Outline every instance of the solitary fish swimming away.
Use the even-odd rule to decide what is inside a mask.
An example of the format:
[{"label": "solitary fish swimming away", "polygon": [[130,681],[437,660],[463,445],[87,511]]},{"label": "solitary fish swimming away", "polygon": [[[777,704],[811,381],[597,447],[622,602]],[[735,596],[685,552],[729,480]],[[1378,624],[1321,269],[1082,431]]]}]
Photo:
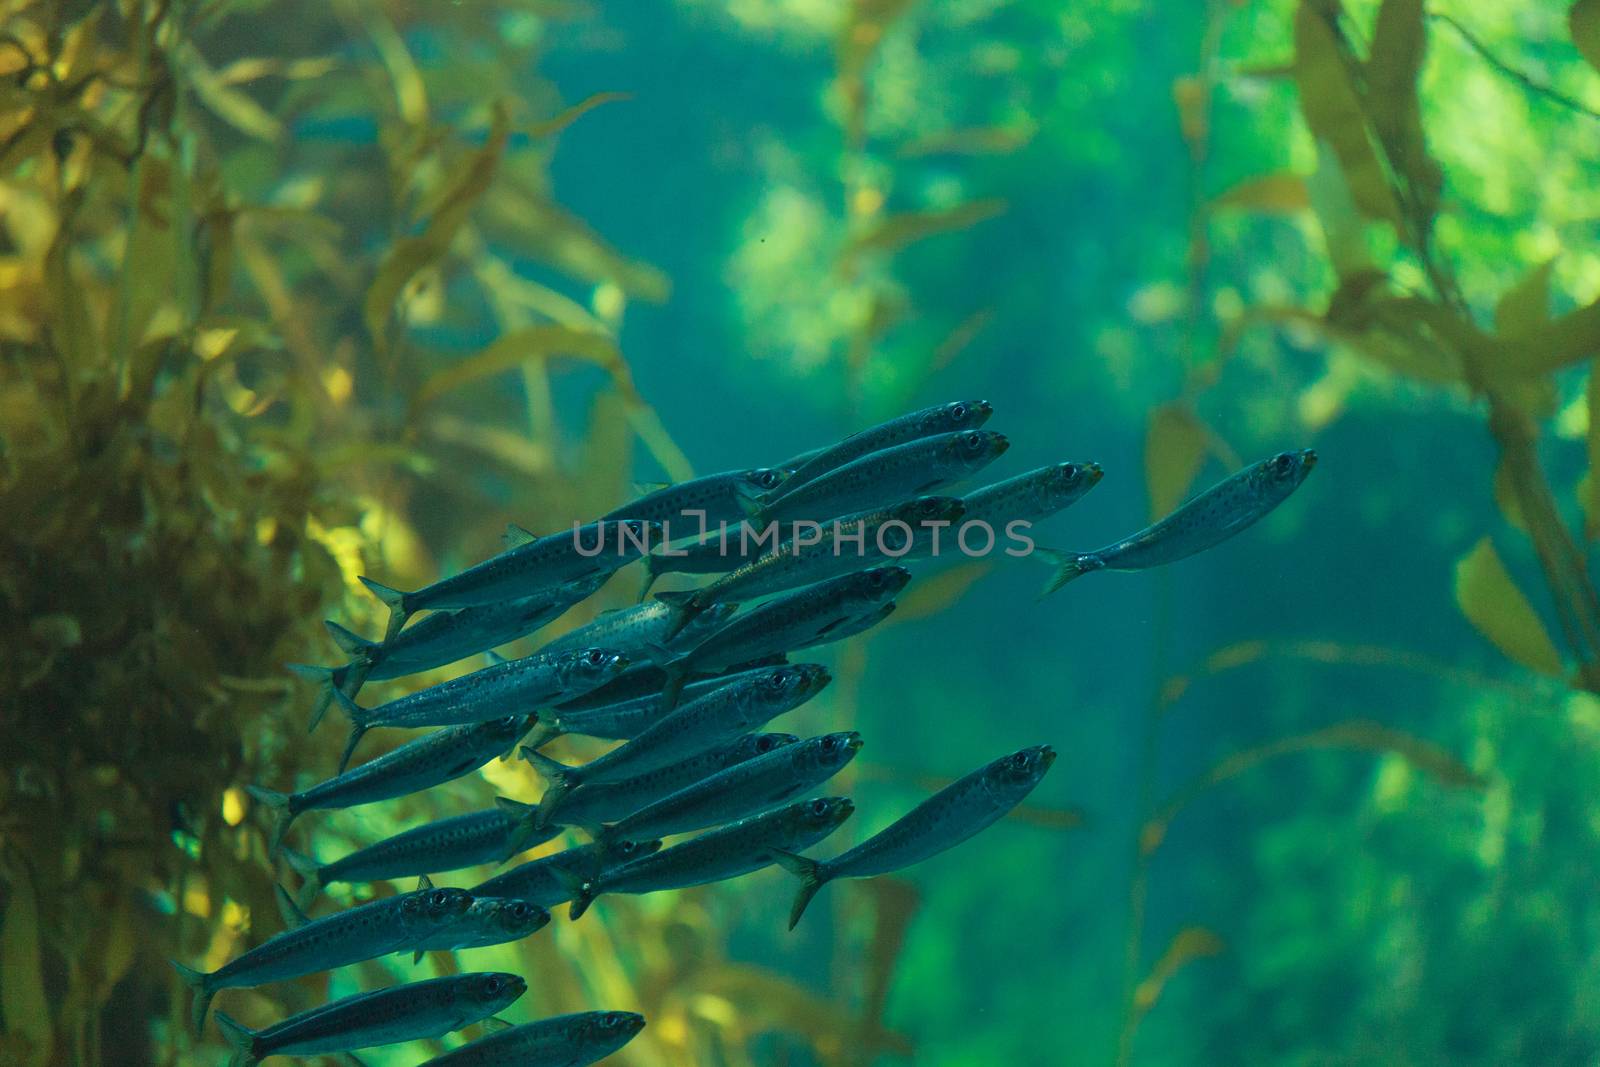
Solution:
[{"label": "solitary fish swimming away", "polygon": [[941,486],[964,479],[996,460],[1010,446],[1006,436],[989,430],[969,430],[913,440],[891,448],[870,453],[789,492],[774,502],[759,497],[748,505],[749,516],[758,526],[770,521],[823,520],[880,508],[888,501],[905,500],[926,494]]},{"label": "solitary fish swimming away", "polygon": [[[514,829],[531,816],[535,806],[506,801],[507,805],[438,820],[403,832],[325,864],[286,847],[282,851],[287,861],[306,879],[297,900],[305,908],[324,887],[336,883],[364,883],[448,872],[488,863],[499,863],[507,857]],[[557,835],[559,826],[528,836],[522,847],[531,848]]]},{"label": "solitary fish swimming away", "polygon": [[618,843],[609,855],[603,856],[593,844],[578,846],[524,863],[487,880],[471,890],[474,895],[498,899],[517,899],[548,909],[572,899],[571,883],[608,866],[616,866],[653,853],[662,846],[659,840]]},{"label": "solitary fish swimming away", "polygon": [[1039,548],[1034,553],[1058,568],[1042,594],[1048,595],[1081,575],[1100,569],[1131,571],[1169,564],[1213,547],[1255,523],[1285,501],[1307,478],[1318,458],[1312,449],[1281,453],[1242,470],[1187,501],[1167,517],[1121,541],[1088,553],[1065,553]]},{"label": "solitary fish swimming away", "polygon": [[579,919],[597,897],[605,892],[637,894],[691,887],[736,877],[775,863],[778,850],[797,852],[825,838],[854,812],[854,804],[848,797],[834,796],[801,801],[712,830],[654,854],[608,870],[575,886],[570,918]]},{"label": "solitary fish swimming away", "polygon": [[533,633],[597,590],[609,576],[601,575],[554,588],[529,597],[477,607],[431,613],[386,642],[372,642],[328,619],[324,624],[340,648],[353,658],[349,664],[335,668],[292,663],[289,669],[323,685],[311,715],[310,728],[314,730],[338,688],[353,699],[364,682],[388,680],[441,667],[506,644]]},{"label": "solitary fish swimming away", "polygon": [[[554,833],[557,826],[598,826],[620,820],[641,809],[727,769],[800,741],[794,734],[764,733],[747,735],[621,781],[591,783],[575,788],[552,807],[545,832]],[[501,797],[501,802],[513,806],[515,811],[526,812],[530,807]]]},{"label": "solitary fish swimming away", "polygon": [[474,899],[463,889],[435,888],[424,877],[416,891],[353,907],[285,930],[212,972],[200,972],[172,960],[181,978],[194,990],[193,1021],[197,1033],[201,1033],[212,996],[221,989],[253,986],[295,978],[360,962],[398,951],[412,951],[426,939],[464,914]]},{"label": "solitary fish swimming away", "polygon": [[1059,512],[1077,501],[1100,481],[1103,474],[1102,468],[1096,463],[1081,464],[1068,462],[1046,466],[972,491],[962,497],[965,521],[987,523],[998,532],[1013,521],[1036,522]]},{"label": "solitary fish swimming away", "polygon": [[526,990],[526,981],[518,975],[498,972],[474,972],[433,979],[348,996],[291,1017],[268,1028],[253,1031],[219,1011],[217,1024],[234,1050],[228,1067],[249,1067],[270,1056],[334,1053],[442,1036],[494,1015],[520,998]]},{"label": "solitary fish swimming away", "polygon": [[510,712],[531,714],[540,707],[586,693],[614,679],[628,668],[628,658],[613,648],[589,648],[565,652],[542,653],[511,660],[498,660],[489,666],[371,708],[363,708],[339,690],[334,697],[351,721],[351,732],[338,767],[343,770],[366,731],[378,727],[412,728],[466,724],[501,717]]},{"label": "solitary fish swimming away", "polygon": [[425,609],[462,609],[531,596],[565,584],[609,574],[649,551],[660,535],[660,525],[637,520],[601,521],[529,540],[457,574],[415,591],[403,592],[362,577],[363,584],[391,609],[385,640],[394,639],[412,613]]},{"label": "solitary fish swimming away", "polygon": [[617,842],[638,839],[657,839],[726,823],[760,813],[798,797],[836,775],[854,758],[862,743],[858,732],[832,733],[779,748],[716,773],[640,809],[617,822],[602,826],[588,825],[603,853]]},{"label": "solitary fish swimming away", "polygon": [[927,859],[966,840],[1004,816],[1031,792],[1055,760],[1055,752],[1048,746],[1036,746],[1003,757],[971,773],[937,793],[879,833],[832,860],[821,862],[794,854],[799,850],[781,849],[775,859],[800,878],[801,884],[790,915],[789,928],[793,930],[813,896],[825,883],[836,878],[864,878],[896,871]]},{"label": "solitary fish swimming away", "polygon": [[551,1018],[510,1028],[469,1043],[425,1062],[421,1067],[585,1067],[606,1057],[631,1041],[646,1026],[644,1017],[635,1013],[615,1011],[592,1011]]},{"label": "solitary fish swimming away", "polygon": [[920,556],[931,550],[937,532],[963,517],[963,501],[953,497],[923,497],[861,516],[827,522],[819,528],[801,529],[773,551],[741,566],[713,582],[694,591],[658,593],[657,598],[677,611],[676,627],[686,627],[712,606],[741,602],[798,588],[905,556]]},{"label": "solitary fish swimming away", "polygon": [[676,539],[701,532],[702,528],[715,528],[722,522],[739,520],[743,514],[741,501],[749,497],[778,490],[789,476],[788,471],[777,468],[756,468],[718,473],[667,486],[616,508],[602,516],[602,520],[645,520],[663,524],[665,538]]},{"label": "solitary fish swimming away", "polygon": [[511,716],[495,720],[445,728],[398,747],[377,758],[300,792],[288,794],[252,785],[245,788],[250,795],[274,811],[275,821],[270,837],[270,851],[275,854],[290,823],[300,814],[308,810],[346,808],[408,795],[468,774],[500,755],[508,754],[533,722],[532,716]]},{"label": "solitary fish swimming away", "polygon": [[994,410],[988,402],[979,400],[945,403],[906,414],[852,434],[834,445],[797,457],[785,464],[792,472],[782,487],[768,496],[768,502],[773,503],[818,477],[866,455],[921,438],[981,428]]},{"label": "solitary fish swimming away", "polygon": [[535,829],[547,825],[551,813],[569,791],[586,783],[620,781],[702,752],[800,706],[821,691],[832,679],[827,669],[814,663],[766,668],[675,709],[632,740],[579,767],[565,766],[525,746],[520,752],[549,783],[534,820]]}]

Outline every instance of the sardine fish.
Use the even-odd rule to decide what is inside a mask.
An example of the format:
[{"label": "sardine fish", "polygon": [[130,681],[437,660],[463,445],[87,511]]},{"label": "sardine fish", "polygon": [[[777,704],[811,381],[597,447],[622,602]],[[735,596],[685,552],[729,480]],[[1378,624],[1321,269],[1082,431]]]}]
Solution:
[{"label": "sardine fish", "polygon": [[526,981],[518,975],[498,972],[478,972],[453,975],[348,996],[296,1015],[267,1028],[253,1031],[219,1011],[217,1024],[234,1051],[228,1067],[249,1067],[270,1056],[335,1053],[416,1040],[434,1039],[490,1017],[514,1003],[527,990]]},{"label": "sardine fish", "polygon": [[275,854],[291,822],[307,810],[346,808],[412,794],[468,774],[498,756],[509,754],[533,722],[532,716],[510,716],[486,722],[443,728],[400,746],[379,757],[307,789],[289,794],[251,785],[246,792],[273,811],[275,818],[270,837],[270,850]]},{"label": "sardine fish", "polygon": [[1088,553],[1066,553],[1036,547],[1035,554],[1058,568],[1042,594],[1047,595],[1085,573],[1098,570],[1140,570],[1175,562],[1213,547],[1252,525],[1280,505],[1302,484],[1317,462],[1316,452],[1306,449],[1295,452],[1284,452],[1245,468],[1187,501],[1166,518],[1120,541]]},{"label": "sardine fish", "polygon": [[776,860],[802,880],[790,915],[789,928],[793,929],[819,888],[835,878],[864,878],[889,873],[930,858],[965,841],[1009,812],[1031,792],[1056,759],[1053,748],[1039,745],[1005,756],[971,773],[930,797],[884,830],[832,860],[819,862],[796,854],[799,850],[781,849]]}]

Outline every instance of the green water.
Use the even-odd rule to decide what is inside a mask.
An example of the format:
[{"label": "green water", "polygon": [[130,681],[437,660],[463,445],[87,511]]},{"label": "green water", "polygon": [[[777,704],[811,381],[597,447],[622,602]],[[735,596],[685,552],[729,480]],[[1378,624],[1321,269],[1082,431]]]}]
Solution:
[{"label": "green water", "polygon": [[[1207,553],[1151,572],[1092,574],[1043,599],[1046,564],[1003,557],[922,565],[888,624],[815,654],[835,675],[827,693],[774,727],[803,735],[855,728],[867,745],[838,785],[858,811],[819,856],[858,843],[952,779],[1023,745],[1052,744],[1059,759],[1023,809],[952,851],[884,880],[829,886],[794,933],[784,930],[795,879],[774,868],[710,889],[611,900],[514,946],[379,963],[218,997],[226,1012],[255,1026],[356,991],[461,968],[526,974],[511,1022],[600,1007],[643,1012],[650,1022],[617,1065],[1584,1064],[1600,1055],[1594,860],[1600,841],[1600,604],[1593,587],[1596,326],[1600,13],[1587,1],[1483,9],[1332,0],[1064,5],[1036,0],[627,0],[592,3],[17,3],[0,7],[8,43],[0,182],[0,1020],[0,1064],[216,1064],[228,1055],[215,1029],[196,1040],[167,956],[215,966],[283,928],[270,889],[297,878],[265,851],[267,820],[239,787],[304,788],[334,773],[340,729],[303,733],[313,691],[281,673],[284,661],[341,662],[319,625],[328,616],[376,638],[384,619],[357,574],[411,589],[491,555],[508,520],[545,534],[591,518],[661,481],[780,461],[910,408],[985,398],[1012,447],[976,484],[1056,461],[1099,462],[1105,480],[1033,534],[1040,545],[1082,551],[1116,540],[1237,469],[1285,449],[1316,448],[1317,472],[1267,519]],[[539,794],[526,764],[500,764],[399,802],[300,819],[291,837],[326,860],[428,820]],[[634,601],[636,565],[540,636]],[[362,1053],[372,1065],[419,1064],[453,1039]],[[365,704],[462,672],[466,665],[368,689]],[[410,885],[337,887],[323,913]]]}]

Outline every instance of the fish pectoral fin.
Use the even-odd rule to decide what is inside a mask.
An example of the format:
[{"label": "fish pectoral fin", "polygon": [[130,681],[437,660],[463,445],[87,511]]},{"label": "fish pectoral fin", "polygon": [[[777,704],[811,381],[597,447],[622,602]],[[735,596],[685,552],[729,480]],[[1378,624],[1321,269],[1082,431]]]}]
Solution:
[{"label": "fish pectoral fin", "polygon": [[353,1067],[367,1067],[364,1061],[352,1053],[344,1053],[345,1062]]},{"label": "fish pectoral fin", "polygon": [[482,1020],[486,1033],[496,1033],[513,1027],[513,1024],[497,1016],[490,1016]]},{"label": "fish pectoral fin", "polygon": [[508,658],[492,650],[484,652],[486,663],[490,666],[496,666],[510,662]]}]

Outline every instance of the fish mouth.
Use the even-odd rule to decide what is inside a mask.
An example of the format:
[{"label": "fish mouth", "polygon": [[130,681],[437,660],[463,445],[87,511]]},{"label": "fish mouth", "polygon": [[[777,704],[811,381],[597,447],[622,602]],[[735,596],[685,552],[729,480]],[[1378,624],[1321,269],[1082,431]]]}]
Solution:
[{"label": "fish mouth", "polygon": [[844,747],[846,751],[855,752],[859,750],[863,745],[863,740],[860,734],[856,732],[851,732],[844,741]]},{"label": "fish mouth", "polygon": [[1300,455],[1305,472],[1309,473],[1316,465],[1318,461],[1318,456],[1315,450],[1307,448],[1301,451]]},{"label": "fish mouth", "polygon": [[638,1034],[646,1026],[646,1020],[644,1016],[631,1012],[629,1016],[618,1029],[630,1036]]},{"label": "fish mouth", "polygon": [[1057,753],[1051,745],[1044,745],[1037,748],[1038,758],[1042,770],[1048,770],[1053,764],[1057,757]]},{"label": "fish mouth", "polygon": [[832,680],[831,672],[827,668],[820,665],[814,665],[814,669],[806,672],[802,679],[802,688],[808,693],[813,693],[827,686]]},{"label": "fish mouth", "polygon": [[1083,467],[1084,474],[1085,478],[1090,486],[1097,484],[1103,477],[1104,471],[1102,467],[1099,463],[1089,463]]},{"label": "fish mouth", "polygon": [[852,799],[847,797],[842,797],[838,799],[835,809],[835,818],[836,822],[842,822],[853,814],[855,810],[855,805]]},{"label": "fish mouth", "polygon": [[527,985],[526,981],[523,977],[516,975],[508,975],[506,983],[507,991],[512,994],[511,999],[514,1000],[520,998],[527,990]]},{"label": "fish mouth", "polygon": [[996,458],[1005,453],[1009,448],[1010,444],[1009,440],[1004,434],[998,433],[993,433],[990,456]]}]

